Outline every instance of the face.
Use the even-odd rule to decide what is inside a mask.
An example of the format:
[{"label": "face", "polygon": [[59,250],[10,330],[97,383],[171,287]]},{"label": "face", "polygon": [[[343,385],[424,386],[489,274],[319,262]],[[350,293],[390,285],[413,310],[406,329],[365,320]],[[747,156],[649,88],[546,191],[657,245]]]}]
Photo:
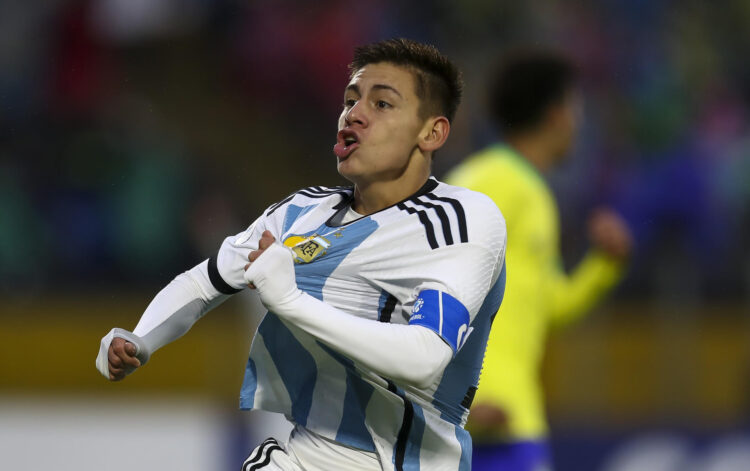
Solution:
[{"label": "face", "polygon": [[426,121],[418,116],[420,101],[415,92],[415,79],[408,69],[387,63],[376,63],[367,65],[356,72],[347,86],[344,95],[344,106],[338,122],[337,142],[333,149],[338,161],[338,170],[340,174],[355,184],[397,180],[406,170],[412,155],[417,149],[418,137]]},{"label": "face", "polygon": [[571,151],[575,143],[576,137],[581,125],[583,114],[583,109],[582,98],[579,92],[575,91],[569,91],[555,112],[554,120],[557,137],[557,147],[556,157],[561,160],[567,157]]}]

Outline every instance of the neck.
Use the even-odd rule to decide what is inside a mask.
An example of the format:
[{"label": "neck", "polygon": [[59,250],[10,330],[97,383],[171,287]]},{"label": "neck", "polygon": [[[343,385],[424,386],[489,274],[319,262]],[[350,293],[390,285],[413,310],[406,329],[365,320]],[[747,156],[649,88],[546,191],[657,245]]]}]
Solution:
[{"label": "neck", "polygon": [[402,201],[418,191],[423,186],[430,176],[430,170],[429,159],[419,158],[412,158],[406,169],[396,179],[365,181],[355,181],[353,209],[359,214],[368,215],[376,212]]},{"label": "neck", "polygon": [[549,140],[541,133],[528,133],[509,137],[505,140],[510,146],[525,158],[541,173],[545,173],[550,170],[554,163],[555,159]]}]

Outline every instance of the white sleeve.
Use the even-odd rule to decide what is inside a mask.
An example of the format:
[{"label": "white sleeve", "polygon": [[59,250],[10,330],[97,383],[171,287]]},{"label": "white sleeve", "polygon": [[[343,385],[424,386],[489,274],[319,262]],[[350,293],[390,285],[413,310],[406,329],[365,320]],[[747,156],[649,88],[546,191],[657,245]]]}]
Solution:
[{"label": "white sleeve", "polygon": [[198,319],[228,298],[245,287],[242,277],[249,252],[256,249],[261,235],[266,227],[263,218],[259,218],[243,232],[226,238],[216,255],[178,276],[156,295],[143,314],[133,333],[140,337],[150,353],[184,335]]},{"label": "white sleeve", "polygon": [[459,244],[451,244],[428,251],[410,251],[407,244],[390,259],[398,261],[398,270],[388,265],[375,266],[369,277],[376,280],[379,287],[388,292],[401,291],[404,312],[410,314],[408,324],[421,326],[433,331],[449,345],[456,355],[465,343],[473,329],[473,323],[483,306],[488,310],[502,299],[496,295],[504,289],[500,276],[504,263],[507,236],[504,219],[498,208],[485,195],[469,194],[463,205],[466,212],[467,240]]},{"label": "white sleeve", "polygon": [[443,371],[454,355],[450,346],[430,330],[421,326],[402,325],[379,322],[354,316],[339,310],[303,292],[295,301],[285,306],[281,313],[276,313],[344,355],[374,372],[399,383],[407,384],[420,388],[426,388],[438,381]]},{"label": "white sleeve", "polygon": [[207,312],[225,300],[228,296],[215,289],[209,280],[208,271],[208,261],[204,262],[179,275],[156,295],[145,311],[133,332],[116,328],[111,330],[102,340],[96,362],[96,367],[105,378],[109,378],[108,351],[112,340],[117,337],[123,338],[136,345],[136,355],[143,365],[156,350],[182,336]]},{"label": "white sleeve", "polygon": [[296,285],[291,251],[279,244],[272,244],[251,266],[245,274],[245,281],[256,284],[261,299],[268,309],[370,370],[397,382],[425,388],[438,381],[445,367],[452,358],[452,350],[443,340],[428,329],[418,326],[391,324],[356,317],[340,310],[299,290]]},{"label": "white sleeve", "polygon": [[226,300],[229,296],[218,291],[210,282],[208,272],[208,260],[179,275],[156,295],[144,312],[133,333],[141,338],[150,353],[175,340],[183,335],[206,313]]}]

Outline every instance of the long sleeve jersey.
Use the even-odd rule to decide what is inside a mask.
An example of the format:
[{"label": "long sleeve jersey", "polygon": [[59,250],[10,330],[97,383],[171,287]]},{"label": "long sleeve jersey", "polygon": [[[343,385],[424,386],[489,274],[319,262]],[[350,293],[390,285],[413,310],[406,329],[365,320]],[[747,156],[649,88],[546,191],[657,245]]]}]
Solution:
[{"label": "long sleeve jersey", "polygon": [[[403,201],[375,213],[343,222],[339,216],[351,207],[353,188],[304,188],[266,210],[247,230],[226,238],[215,256],[179,276],[155,297],[134,331],[151,352],[177,337],[217,303],[246,287],[244,275],[249,252],[256,249],[265,230],[293,253],[297,288],[304,293],[298,315],[267,312],[254,336],[240,395],[240,407],[282,413],[295,423],[337,443],[376,454],[383,469],[469,470],[472,441],[464,426],[477,384],[490,326],[504,294],[505,221],[495,204],[485,195],[439,182],[431,177],[419,191]],[[449,350],[446,363],[432,361]],[[337,319],[348,328],[324,325]]]}]

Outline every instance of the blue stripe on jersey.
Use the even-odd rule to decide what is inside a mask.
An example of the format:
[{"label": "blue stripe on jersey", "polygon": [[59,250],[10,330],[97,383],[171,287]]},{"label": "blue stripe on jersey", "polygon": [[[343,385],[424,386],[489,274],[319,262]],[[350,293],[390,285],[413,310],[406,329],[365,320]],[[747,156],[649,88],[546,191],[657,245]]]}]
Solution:
[{"label": "blue stripe on jersey", "polygon": [[413,401],[412,403],[414,414],[411,428],[407,444],[403,467],[403,471],[420,471],[420,453],[426,424],[423,409]]},{"label": "blue stripe on jersey", "polygon": [[487,341],[491,325],[495,315],[502,301],[505,288],[505,266],[504,264],[501,273],[493,287],[489,291],[472,324],[473,331],[459,352],[446,368],[440,383],[433,396],[433,405],[442,412],[440,417],[456,425],[460,424],[467,410],[461,403],[469,387],[476,386],[478,382]]},{"label": "blue stripe on jersey", "polygon": [[[293,234],[305,237],[317,234],[329,239],[331,243],[325,254],[320,256],[311,263],[301,263],[295,264],[295,271],[298,288],[323,301],[322,291],[327,279],[351,251],[357,247],[380,226],[372,218],[367,217],[339,228],[333,228],[324,224],[314,230],[304,234]],[[334,232],[339,232],[341,237],[333,236]],[[292,234],[283,234],[287,237]]]},{"label": "blue stripe on jersey", "polygon": [[[312,401],[312,394],[317,378],[317,367],[311,354],[306,350],[277,316],[269,312],[259,326],[258,330],[289,394],[292,404],[292,418],[295,423],[305,426]],[[355,222],[339,228],[330,227],[324,224],[305,234],[292,234],[305,237],[314,234],[331,237],[331,245],[326,252],[311,263],[295,264],[295,271],[298,288],[319,299],[323,299],[322,291],[326,281],[331,274],[351,251],[357,247],[378,228],[378,224],[370,218],[363,218]],[[317,205],[303,206],[289,205],[284,217],[283,238],[293,235],[285,233],[292,227],[294,222]],[[242,392],[255,393],[257,377],[254,370],[247,368]],[[242,394],[240,404],[253,404],[255,399]],[[332,236],[334,232],[339,232],[341,237]],[[362,404],[362,415],[366,404]]]},{"label": "blue stripe on jersey", "polygon": [[472,463],[471,464],[472,452],[472,442],[470,434],[464,429],[456,425],[455,430],[456,437],[461,447],[461,455],[459,463],[458,471],[471,471]]},{"label": "blue stripe on jersey", "polygon": [[[329,238],[331,245],[325,253],[310,263],[295,264],[295,271],[298,288],[323,301],[323,287],[331,274],[347,256],[378,228],[378,224],[370,218],[363,218],[355,222],[338,228],[333,228],[324,224],[305,234],[296,234],[304,237],[316,234]],[[355,373],[351,361],[329,348],[324,348],[345,365],[347,373],[347,389],[345,394],[342,421],[337,432],[337,441],[358,448],[375,452],[375,446],[370,435],[365,426],[366,407],[372,394],[373,388]],[[340,238],[329,234],[337,232],[341,233]],[[285,232],[284,237],[289,237]]]},{"label": "blue stripe on jersey", "polygon": [[294,222],[306,213],[319,205],[311,205],[302,207],[300,206],[290,204],[287,209],[284,218],[282,230],[282,234],[285,234],[290,229]]},{"label": "blue stripe on jersey", "polygon": [[257,387],[257,370],[254,361],[250,358],[248,358],[245,375],[240,393],[240,409],[246,410],[253,409],[255,394]]},{"label": "blue stripe on jersey", "polygon": [[362,379],[356,372],[352,361],[321,342],[317,342],[321,347],[346,368],[346,383],[347,387],[345,395],[342,417],[336,436],[336,441],[366,451],[377,452],[371,436],[365,424],[367,406],[373,394],[374,387]]},{"label": "blue stripe on jersey", "polygon": [[470,317],[469,312],[463,304],[448,293],[436,290],[423,290],[419,294],[415,302],[409,322],[410,325],[421,325],[434,331],[451,346],[454,356],[460,350],[468,332]]},{"label": "blue stripe on jersey", "polygon": [[[291,400],[291,414],[293,421],[297,424],[305,426],[312,402],[313,392],[317,377],[317,368],[313,357],[274,313],[268,312],[259,326],[257,334],[262,335],[263,341],[271,357]],[[247,384],[243,384],[242,391],[250,387],[251,382],[256,381],[256,376],[248,370],[245,375]],[[249,398],[242,396],[241,401],[249,402]]]},{"label": "blue stripe on jersey", "polygon": [[366,414],[366,408],[373,393],[374,388],[351,370],[347,369],[346,383],[347,387],[344,401],[344,405],[341,422],[336,434],[336,441],[356,448],[373,452],[377,452],[371,436],[365,424]]}]

